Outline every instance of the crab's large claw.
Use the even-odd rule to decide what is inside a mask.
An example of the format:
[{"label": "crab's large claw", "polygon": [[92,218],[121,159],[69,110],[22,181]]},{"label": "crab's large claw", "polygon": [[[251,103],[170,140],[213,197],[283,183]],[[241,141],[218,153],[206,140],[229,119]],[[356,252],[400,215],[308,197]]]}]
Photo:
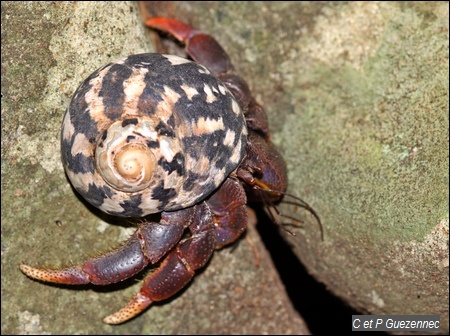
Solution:
[{"label": "crab's large claw", "polygon": [[245,209],[246,199],[245,191],[240,183],[228,178],[219,189],[207,200],[195,206],[192,221],[189,227],[191,236],[183,240],[168,254],[159,267],[146,278],[140,291],[129,301],[127,305],[115,313],[105,317],[104,323],[117,324],[125,322],[145,310],[152,302],[161,300],[171,297],[189,283],[195,274],[195,271],[201,268],[207,263],[215,249],[217,249],[236,241],[246,228],[247,224],[247,214]]},{"label": "crab's large claw", "polygon": [[[117,324],[125,322],[145,310],[152,302],[169,298],[183,288],[193,277],[197,269],[201,268],[207,263],[215,249],[220,248],[235,241],[246,228],[247,218],[245,210],[246,198],[244,189],[240,183],[231,179],[227,179],[218,190],[207,200],[193,207],[172,212],[162,212],[161,223],[147,223],[139,228],[124,245],[103,255],[86,260],[83,265],[54,270],[36,268],[23,264],[19,267],[23,273],[37,280],[65,284],[84,284],[91,283],[99,285],[104,285],[126,279],[140,271],[149,263],[153,263],[162,260],[160,265],[145,279],[141,291],[135,295],[127,305],[115,313],[104,318],[104,322],[110,324]],[[190,228],[191,236],[179,242],[186,226]]]},{"label": "crab's large claw", "polygon": [[187,24],[174,19],[168,18],[155,17],[146,20],[145,23],[148,27],[160,30],[168,33],[172,35],[178,40],[186,45],[186,51],[193,60],[205,66],[216,75],[225,73],[231,70],[235,70],[229,57],[225,51],[215,39],[209,35],[204,33]]},{"label": "crab's large claw", "polygon": [[21,271],[28,276],[37,280],[55,283],[72,285],[79,284],[86,284],[90,283],[98,285],[105,285],[118,282],[129,278],[137,273],[150,263],[155,263],[160,260],[163,256],[177,244],[181,237],[185,227],[190,221],[190,217],[192,214],[192,209],[179,210],[181,211],[167,213],[163,211],[160,223],[150,222],[142,224],[136,231],[122,246],[100,256],[87,259],[82,265],[69,267],[60,269],[48,269],[32,267],[22,263],[20,266]]}]

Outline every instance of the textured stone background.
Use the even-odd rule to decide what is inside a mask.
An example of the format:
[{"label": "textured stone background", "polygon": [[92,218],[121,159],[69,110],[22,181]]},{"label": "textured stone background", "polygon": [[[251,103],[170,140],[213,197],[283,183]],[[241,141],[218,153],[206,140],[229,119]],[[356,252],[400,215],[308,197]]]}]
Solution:
[{"label": "textured stone background", "polygon": [[[306,221],[301,229],[290,227],[298,236],[285,238],[310,272],[330,290],[361,312],[409,314],[441,314],[442,332],[448,330],[448,2],[411,3],[359,2],[346,3],[244,2],[172,3],[156,2],[150,6],[151,14],[168,15],[185,20],[210,33],[220,41],[267,111],[274,140],[284,153],[289,169],[289,192],[302,198],[315,208],[321,217],[325,231],[325,241],[321,242],[317,222],[301,208],[283,204],[281,210]],[[115,246],[130,233],[131,225],[100,214],[78,199],[64,176],[59,154],[59,131],[63,113],[76,87],[92,71],[111,60],[133,53],[153,51],[153,34],[143,29],[137,3],[61,2],[2,2],[2,334],[61,333],[153,334],[158,333],[306,333],[307,329],[287,298],[275,268],[254,230],[231,252],[229,248],[217,253],[209,265],[182,294],[164,304],[155,305],[138,318],[122,326],[113,327],[102,324],[101,318],[122,306],[140,287],[136,279],[108,288],[51,286],[32,281],[21,274],[17,266],[22,260],[34,265],[61,266],[69,262],[78,263],[88,256]],[[258,251],[261,262],[257,267],[253,246]]]}]

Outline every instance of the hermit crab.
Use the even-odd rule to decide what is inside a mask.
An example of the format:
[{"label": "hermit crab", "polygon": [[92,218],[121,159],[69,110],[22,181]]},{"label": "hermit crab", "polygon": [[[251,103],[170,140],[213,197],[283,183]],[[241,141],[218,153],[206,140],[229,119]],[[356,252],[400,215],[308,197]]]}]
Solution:
[{"label": "hermit crab", "polygon": [[[182,22],[168,18],[152,18],[145,21],[149,27],[169,34],[185,45],[185,50],[193,61],[176,56],[161,54],[143,54],[133,55],[100,68],[88,77],[76,91],[64,116],[61,134],[62,159],[66,173],[73,186],[90,204],[111,215],[126,217],[141,217],[143,221],[132,236],[121,246],[100,256],[89,258],[81,265],[54,270],[35,268],[21,263],[22,272],[34,279],[63,284],[85,284],[106,285],[130,278],[149,265],[155,268],[144,280],[142,288],[123,309],[103,319],[108,324],[124,323],[146,309],[152,302],[166,299],[178,292],[193,278],[195,271],[206,264],[215,250],[235,242],[246,229],[247,221],[246,205],[248,199],[273,204],[281,199],[286,190],[286,164],[270,140],[265,110],[254,99],[246,82],[236,73],[228,55],[214,38]],[[160,213],[159,221],[146,221],[145,215]]]}]

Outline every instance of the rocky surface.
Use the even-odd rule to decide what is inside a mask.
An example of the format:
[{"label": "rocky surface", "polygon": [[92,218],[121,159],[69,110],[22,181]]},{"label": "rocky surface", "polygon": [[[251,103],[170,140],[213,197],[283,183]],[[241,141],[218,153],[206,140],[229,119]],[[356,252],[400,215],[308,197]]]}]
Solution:
[{"label": "rocky surface", "polygon": [[[283,213],[294,214],[305,222],[301,228],[289,227],[297,236],[286,235],[286,240],[309,271],[332,292],[361,312],[387,314],[441,314],[442,334],[448,330],[448,2],[353,2],[349,3],[247,2],[156,2],[147,7],[151,15],[167,15],[187,21],[216,37],[229,53],[237,69],[248,81],[257,98],[267,110],[273,138],[284,154],[289,170],[289,192],[307,201],[320,215],[325,233],[324,242],[313,217],[300,207],[285,204],[280,207]],[[189,287],[172,300],[152,307],[140,317],[122,326],[111,327],[103,324],[100,318],[119,308],[138,290],[141,277],[110,288],[52,286],[32,281],[21,274],[18,268],[20,262],[54,267],[77,262],[116,245],[129,234],[132,224],[100,214],[78,199],[65,177],[59,155],[59,132],[63,114],[72,94],[83,78],[108,61],[133,53],[154,51],[154,34],[143,28],[137,3],[67,2],[2,2],[2,334],[69,333],[146,334],[221,333],[273,333],[296,334],[308,332],[301,319],[292,308],[270,258],[253,229],[230,254],[230,249],[220,250]],[[259,267],[254,258],[259,254]]]}]

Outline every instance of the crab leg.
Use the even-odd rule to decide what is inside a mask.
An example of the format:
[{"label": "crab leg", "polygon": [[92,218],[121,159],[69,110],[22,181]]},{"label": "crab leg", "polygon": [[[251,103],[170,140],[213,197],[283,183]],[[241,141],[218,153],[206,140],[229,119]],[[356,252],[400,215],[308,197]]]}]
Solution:
[{"label": "crab leg", "polygon": [[156,262],[179,241],[186,225],[189,225],[190,218],[192,214],[192,208],[175,212],[162,212],[161,223],[148,222],[144,224],[120,247],[97,257],[88,259],[81,265],[54,270],[34,268],[25,264],[20,265],[21,272],[34,279],[48,282],[64,284],[86,284],[91,283],[97,285],[104,285],[121,281],[131,277],[143,269],[147,264]]},{"label": "crab leg", "polygon": [[[235,241],[246,228],[247,218],[245,207],[246,200],[244,190],[238,182],[227,179],[220,189],[206,201],[194,207],[195,213],[192,223],[189,228],[192,234],[189,238],[182,240],[176,248],[165,258],[160,267],[146,278],[140,291],[129,302],[126,306],[115,313],[104,318],[104,322],[110,324],[118,324],[127,321],[145,310],[152,302],[162,300],[171,297],[189,283],[194,276],[197,269],[201,268],[207,263],[215,249],[220,248]],[[232,202],[224,202],[225,199]]]},{"label": "crab leg", "polygon": [[204,202],[199,205],[195,206],[195,217],[193,223],[196,223],[190,227],[192,233],[191,237],[180,242],[178,246],[171,252],[167,256],[159,267],[145,279],[141,291],[134,296],[128,304],[117,312],[104,318],[104,322],[110,324],[117,324],[122,323],[137,315],[148,307],[152,302],[162,300],[172,296],[186,285],[192,278],[195,274],[195,270],[203,266],[208,261],[214,250],[215,244],[214,228],[211,214]]},{"label": "crab leg", "polygon": [[186,44],[185,50],[191,57],[195,61],[205,66],[216,75],[232,70],[234,70],[231,60],[225,51],[215,39],[211,36],[202,32],[187,24],[171,18],[165,18],[155,17],[146,20],[145,24],[149,27],[170,33],[172,35],[181,42]]}]

